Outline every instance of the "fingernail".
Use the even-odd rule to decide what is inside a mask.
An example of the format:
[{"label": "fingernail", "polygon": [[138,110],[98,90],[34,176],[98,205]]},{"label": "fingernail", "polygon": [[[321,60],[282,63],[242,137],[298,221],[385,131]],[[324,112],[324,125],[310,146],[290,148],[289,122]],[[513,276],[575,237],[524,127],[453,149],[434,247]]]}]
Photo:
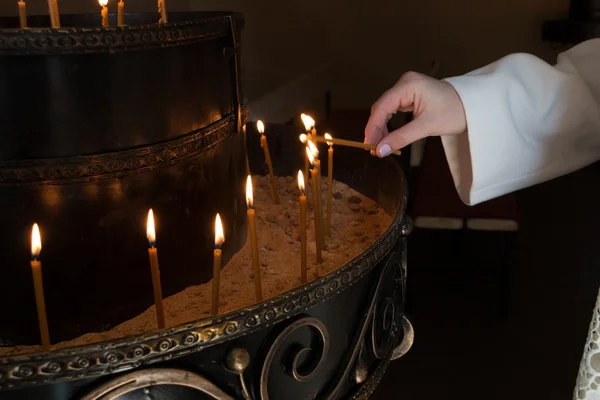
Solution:
[{"label": "fingernail", "polygon": [[387,144],[384,144],[379,147],[378,152],[380,157],[385,157],[389,155],[392,151],[391,147]]}]

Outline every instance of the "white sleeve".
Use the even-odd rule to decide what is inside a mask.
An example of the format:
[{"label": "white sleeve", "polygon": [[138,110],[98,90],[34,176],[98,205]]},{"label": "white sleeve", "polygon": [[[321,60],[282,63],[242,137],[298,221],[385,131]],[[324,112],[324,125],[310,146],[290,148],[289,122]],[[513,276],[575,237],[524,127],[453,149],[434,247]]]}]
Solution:
[{"label": "white sleeve", "polygon": [[513,54],[485,67],[463,76],[445,79],[457,90],[465,108],[468,132],[462,135],[441,137],[458,193],[466,204],[474,204],[569,173],[600,159],[600,39],[594,39],[583,43],[559,55],[557,64],[552,66],[531,55],[523,54]]}]

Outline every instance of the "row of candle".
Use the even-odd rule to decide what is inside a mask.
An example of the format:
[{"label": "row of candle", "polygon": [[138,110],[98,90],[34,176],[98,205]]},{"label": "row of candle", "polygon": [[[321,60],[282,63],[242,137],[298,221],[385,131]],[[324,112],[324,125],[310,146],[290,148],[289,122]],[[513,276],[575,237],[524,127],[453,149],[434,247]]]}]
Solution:
[{"label": "row of candle", "polygon": [[[41,236],[38,224],[33,224],[31,239],[31,264],[40,333],[43,348],[47,350],[50,346],[50,338],[45,303],[40,256],[42,248]],[[162,329],[166,326],[157,249],[156,244],[156,234],[154,213],[151,208],[148,213],[146,229],[146,234],[148,242],[148,251],[158,329]],[[252,260],[257,301],[262,301],[262,292],[256,230],[256,217],[254,207],[251,175],[247,179],[246,192],[247,210],[252,252]],[[213,280],[211,314],[214,316],[218,314],[220,285],[221,257],[221,247],[225,240],[222,222],[218,213],[215,219],[215,244],[213,268]]]},{"label": "row of candle", "polygon": [[[303,114],[307,135],[301,135],[301,141],[306,144],[306,170],[310,164],[310,174],[312,182],[313,206],[317,262],[322,263],[322,252],[325,247],[324,234],[331,235],[333,167],[333,145],[336,140],[326,133],[323,138],[329,146],[328,163],[327,219],[324,226],[321,199],[321,174],[319,152],[312,140],[319,141],[313,119]],[[32,229],[31,246],[31,265],[42,346],[47,350],[51,346],[45,305],[40,255],[42,247],[41,237],[38,225],[34,224]],[[156,239],[156,233],[153,209],[149,209],[146,232],[149,245],[148,249],[158,329],[162,329],[166,327]],[[262,301],[262,285],[256,226],[256,212],[254,208],[253,191],[251,175],[248,175],[246,183],[246,195],[247,213],[256,302]],[[215,218],[215,246],[213,258],[213,277],[211,315],[216,316],[219,310],[219,304],[222,246],[225,240],[221,218],[218,213]],[[307,201],[304,174],[298,170],[298,183],[300,194],[301,283],[307,283]],[[270,175],[275,201],[280,202],[263,122],[258,121],[257,127],[261,137],[261,143]],[[354,142],[347,142],[354,147],[363,147]]]},{"label": "row of candle", "polygon": [[[52,28],[61,28],[60,20],[60,16],[58,4],[58,0],[47,0],[48,4],[50,20]],[[27,6],[25,0],[18,0],[18,5],[20,21],[20,26],[24,29],[28,28],[27,17]],[[109,26],[108,13],[108,4],[109,0],[98,0],[101,8],[102,26],[107,27]],[[168,19],[165,0],[158,0],[158,12],[160,15],[159,23],[167,23]],[[125,5],[123,0],[119,0],[118,5],[118,26],[125,26],[125,16],[124,11]]]}]

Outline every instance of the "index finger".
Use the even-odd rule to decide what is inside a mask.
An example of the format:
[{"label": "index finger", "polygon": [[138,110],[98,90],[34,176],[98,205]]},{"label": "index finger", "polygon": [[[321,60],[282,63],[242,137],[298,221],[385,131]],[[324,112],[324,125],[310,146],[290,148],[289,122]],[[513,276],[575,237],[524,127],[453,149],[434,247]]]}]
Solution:
[{"label": "index finger", "polygon": [[376,145],[383,137],[386,131],[387,123],[395,112],[402,108],[410,107],[413,102],[413,98],[407,85],[402,83],[402,78],[398,84],[387,91],[376,101],[372,107],[370,117],[365,128],[365,143]]}]

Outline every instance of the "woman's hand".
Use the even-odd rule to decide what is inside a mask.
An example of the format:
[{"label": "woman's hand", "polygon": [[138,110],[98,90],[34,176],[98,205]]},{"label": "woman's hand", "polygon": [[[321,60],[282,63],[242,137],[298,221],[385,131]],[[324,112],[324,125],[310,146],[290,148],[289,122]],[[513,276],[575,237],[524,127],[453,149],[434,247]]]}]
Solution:
[{"label": "woman's hand", "polygon": [[[464,108],[458,94],[450,84],[415,72],[408,72],[401,77],[397,84],[382,95],[372,107],[370,118],[365,129],[365,143],[377,145],[376,155],[384,157],[420,139],[430,136],[435,136],[459,134],[466,131],[467,126]],[[392,132],[388,132],[387,123],[396,111],[407,112],[413,112],[414,117],[411,122]]]}]

